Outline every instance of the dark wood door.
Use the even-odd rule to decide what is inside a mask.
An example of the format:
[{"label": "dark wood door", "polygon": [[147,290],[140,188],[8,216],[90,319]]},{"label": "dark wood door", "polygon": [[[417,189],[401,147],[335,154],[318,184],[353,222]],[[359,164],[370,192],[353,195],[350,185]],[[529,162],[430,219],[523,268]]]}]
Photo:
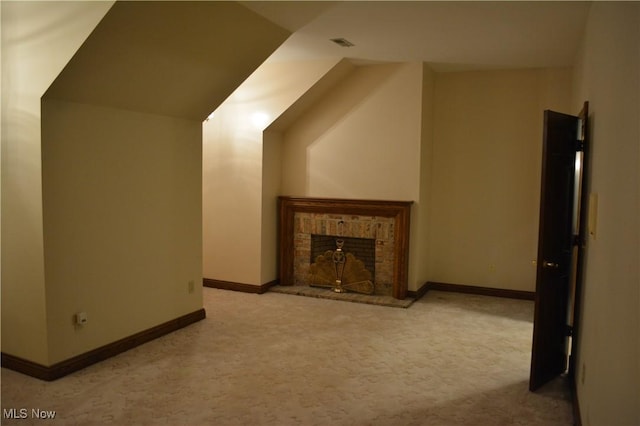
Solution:
[{"label": "dark wood door", "polygon": [[535,390],[567,369],[568,339],[568,310],[574,241],[574,203],[576,164],[576,152],[579,148],[578,137],[579,118],[577,117],[547,110],[544,114],[543,156],[539,232],[532,355],[529,388]]}]

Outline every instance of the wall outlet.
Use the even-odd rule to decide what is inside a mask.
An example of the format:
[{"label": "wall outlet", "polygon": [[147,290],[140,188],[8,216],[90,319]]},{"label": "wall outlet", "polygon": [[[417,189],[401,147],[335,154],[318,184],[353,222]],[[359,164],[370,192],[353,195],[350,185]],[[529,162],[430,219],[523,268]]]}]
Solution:
[{"label": "wall outlet", "polygon": [[195,289],[195,282],[193,280],[189,280],[191,281],[188,281],[187,290],[188,288],[188,293],[193,293]]},{"label": "wall outlet", "polygon": [[88,320],[87,313],[85,312],[79,312],[75,314],[75,321],[76,325],[78,325],[82,326],[87,324]]}]

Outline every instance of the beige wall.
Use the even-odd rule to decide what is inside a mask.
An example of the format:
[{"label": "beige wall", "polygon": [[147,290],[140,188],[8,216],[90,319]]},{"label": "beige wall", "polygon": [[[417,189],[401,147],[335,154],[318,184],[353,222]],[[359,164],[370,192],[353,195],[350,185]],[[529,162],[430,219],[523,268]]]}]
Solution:
[{"label": "beige wall", "polygon": [[[45,99],[42,111],[42,130],[43,200],[47,330],[49,339],[50,362],[55,363],[202,308],[201,276],[201,123],[197,121]],[[88,314],[88,325],[74,328],[73,315],[80,310]],[[194,290],[189,293],[189,282],[194,283]]]},{"label": "beige wall", "polygon": [[[423,90],[423,65],[419,63],[359,66],[288,128],[284,133],[282,159],[282,191],[283,195],[386,200],[407,200],[416,202],[412,212],[415,219],[423,214],[424,205],[419,204],[421,163]],[[417,267],[410,267],[408,288],[414,291],[425,277],[417,277]],[[410,252],[410,264],[415,266],[420,252]],[[418,234],[412,233],[411,247],[419,248]]]},{"label": "beige wall", "polygon": [[215,116],[203,124],[203,277],[213,279],[258,285],[260,275],[261,231],[260,211],[261,207],[262,165],[262,149],[261,130],[253,128],[249,118],[235,113],[234,108],[226,102],[215,111]]},{"label": "beige wall", "polygon": [[0,2],[2,13],[2,206],[2,351],[42,364],[48,365],[46,310],[42,217],[40,98],[61,70],[114,2]]},{"label": "beige wall", "polygon": [[281,172],[282,165],[281,160],[282,136],[281,132],[266,130],[263,134],[263,170],[262,183],[263,187],[262,198],[262,206],[261,231],[262,235],[261,258],[261,274],[260,283],[267,283],[274,280],[278,277],[278,234],[277,236],[278,227],[273,225],[278,223],[278,196],[280,195],[281,183]]},{"label": "beige wall", "polygon": [[542,111],[547,108],[569,113],[570,86],[570,70],[516,70],[438,73],[436,77],[435,92],[433,169],[431,185],[429,239],[430,281],[529,291],[535,289],[535,267],[531,261],[536,259],[537,244],[542,126]]},{"label": "beige wall", "polygon": [[426,280],[528,291],[534,291],[537,235],[542,127],[542,111],[547,108],[567,112],[570,107],[571,72],[567,69],[545,69],[444,73],[434,73],[428,66],[420,64],[360,66],[289,127],[284,134],[282,153],[282,193],[288,195],[348,198],[413,199],[409,289],[416,291]]},{"label": "beige wall", "polygon": [[267,62],[262,65],[223,103],[214,112],[214,116],[203,124],[203,276],[207,278],[246,284],[259,285],[276,279],[276,262],[275,207],[276,197],[279,192],[280,174],[278,137],[273,135],[263,138],[264,130],[330,70],[339,62],[339,58],[301,63]]},{"label": "beige wall", "polygon": [[640,424],[640,174],[640,32],[640,4],[636,2],[622,3],[594,2],[591,8],[581,53],[576,67],[574,109],[578,109],[583,101],[589,100],[592,150],[590,192],[598,195],[597,225],[595,238],[590,238],[587,247],[587,263],[582,304],[582,320],[578,325],[578,351],[576,384],[582,424],[586,426]]},{"label": "beige wall", "polygon": [[422,78],[422,66],[418,63],[408,64],[374,65],[359,67],[287,129],[284,135],[282,191],[286,195],[296,195],[322,197],[376,199],[415,200],[419,195],[419,167]]},{"label": "beige wall", "polygon": [[[195,2],[180,6],[179,2],[119,2],[112,8],[112,2],[2,2],[2,342],[2,352],[47,366],[201,308],[202,250],[202,120],[288,36],[288,32],[235,3]],[[73,326],[73,315],[80,310],[88,313],[89,323],[80,329]],[[177,10],[194,25],[184,30],[175,26]],[[211,45],[211,55],[202,55],[212,40],[233,39],[233,43]],[[150,32],[159,41],[148,51]],[[210,25],[214,17],[221,25]]]}]

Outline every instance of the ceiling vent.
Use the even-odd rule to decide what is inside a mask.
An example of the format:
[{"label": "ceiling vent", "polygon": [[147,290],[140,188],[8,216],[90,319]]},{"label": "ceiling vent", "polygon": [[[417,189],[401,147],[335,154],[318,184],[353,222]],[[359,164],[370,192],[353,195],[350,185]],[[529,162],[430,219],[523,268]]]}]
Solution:
[{"label": "ceiling vent", "polygon": [[341,46],[342,47],[353,47],[354,45],[354,44],[344,38],[334,38],[329,40]]}]

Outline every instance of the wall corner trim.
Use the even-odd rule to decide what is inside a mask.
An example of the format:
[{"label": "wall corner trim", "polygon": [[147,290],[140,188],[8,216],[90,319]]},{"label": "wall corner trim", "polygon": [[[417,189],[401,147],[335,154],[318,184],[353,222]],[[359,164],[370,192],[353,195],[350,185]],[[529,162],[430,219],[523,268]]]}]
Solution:
[{"label": "wall corner trim", "polygon": [[192,324],[206,318],[205,308],[195,311],[137,333],[55,364],[51,366],[46,366],[2,352],[1,357],[1,366],[45,381],[52,381],[114,356],[155,339]]}]

